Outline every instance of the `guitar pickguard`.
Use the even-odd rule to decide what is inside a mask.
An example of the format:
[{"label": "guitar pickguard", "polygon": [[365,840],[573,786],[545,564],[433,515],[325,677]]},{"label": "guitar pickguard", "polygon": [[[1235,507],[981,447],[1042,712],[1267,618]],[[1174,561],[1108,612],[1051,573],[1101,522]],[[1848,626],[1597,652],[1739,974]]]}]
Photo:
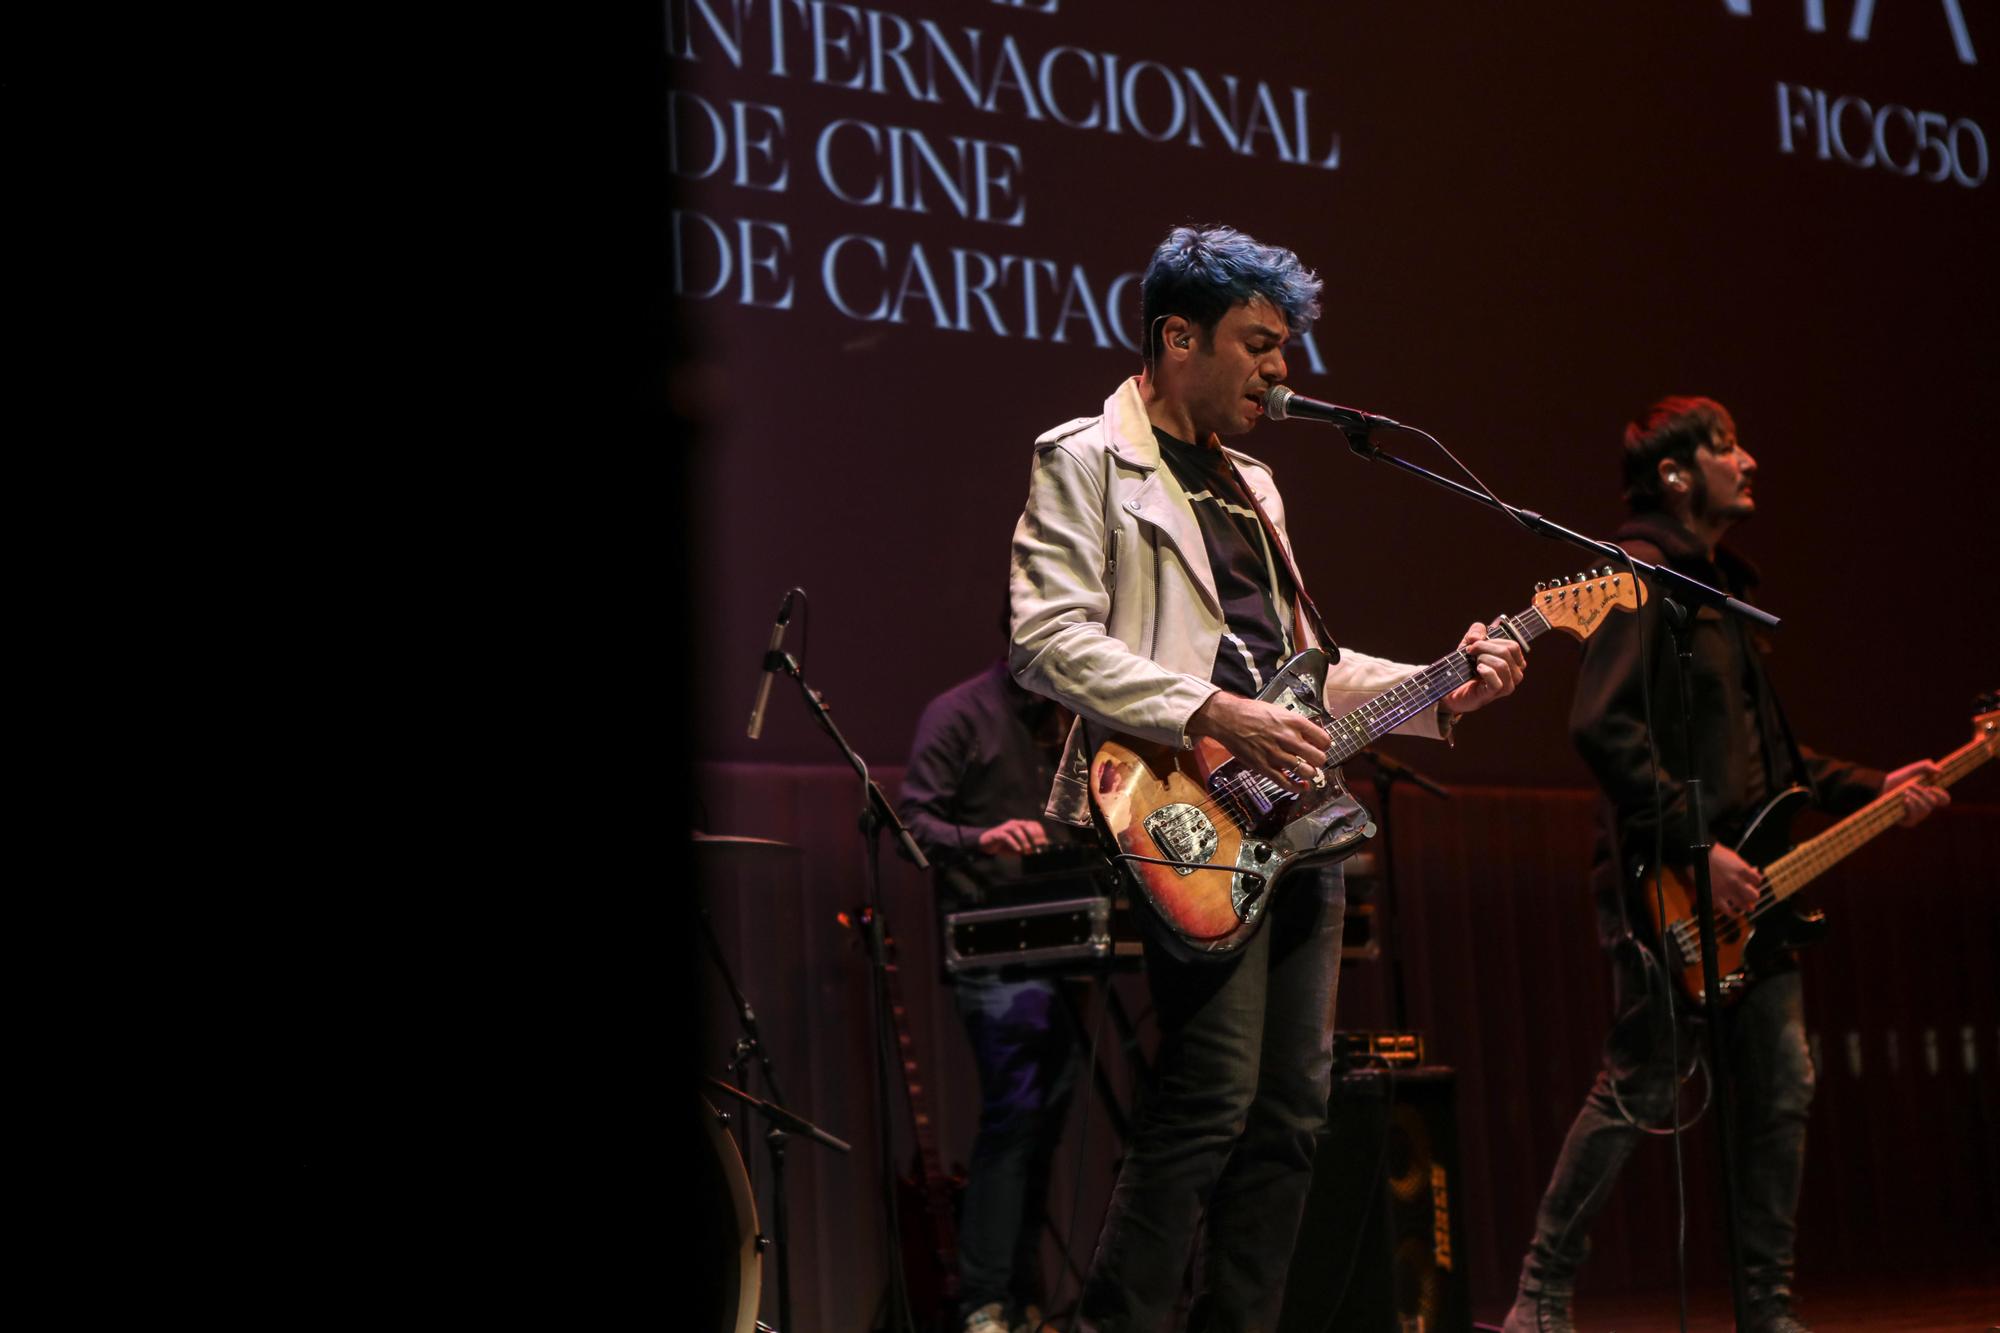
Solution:
[{"label": "guitar pickguard", "polygon": [[1266,844],[1246,839],[1238,846],[1237,865],[1239,872],[1231,878],[1231,905],[1239,920],[1247,925],[1256,919],[1270,900],[1267,876],[1272,873],[1272,849]]}]

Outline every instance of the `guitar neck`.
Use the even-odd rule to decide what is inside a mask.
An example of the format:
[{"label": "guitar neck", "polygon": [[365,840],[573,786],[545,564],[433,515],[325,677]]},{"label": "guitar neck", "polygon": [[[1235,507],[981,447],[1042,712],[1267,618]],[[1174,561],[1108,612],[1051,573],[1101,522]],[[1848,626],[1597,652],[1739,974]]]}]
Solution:
[{"label": "guitar neck", "polygon": [[[1902,788],[1886,793],[1763,868],[1773,904],[1799,890],[1896,823],[1906,813]],[[1996,738],[1989,734],[1971,742],[1940,761],[1940,772],[1933,785],[1947,788],[1991,758],[1995,754]]]},{"label": "guitar neck", "polygon": [[926,1091],[915,1055],[916,1050],[901,989],[899,968],[893,957],[885,958],[883,966],[887,982],[888,1002],[893,1022],[914,1139],[922,1166],[927,1186],[942,1179],[944,1174],[927,1105]]},{"label": "guitar neck", "polygon": [[[1454,651],[1405,681],[1332,722],[1327,731],[1332,739],[1328,761],[1331,766],[1344,762],[1475,677],[1466,653]],[[1539,610],[1532,607],[1505,622],[1510,633],[1525,644],[1551,628]]]}]

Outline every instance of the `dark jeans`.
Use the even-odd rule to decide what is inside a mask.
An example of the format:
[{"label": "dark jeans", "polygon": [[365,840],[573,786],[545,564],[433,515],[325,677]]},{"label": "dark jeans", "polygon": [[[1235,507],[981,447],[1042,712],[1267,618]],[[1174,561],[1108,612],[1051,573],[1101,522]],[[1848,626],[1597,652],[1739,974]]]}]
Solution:
[{"label": "dark jeans", "polygon": [[959,1226],[961,1309],[966,1314],[996,1300],[1010,1305],[1016,1315],[1029,1301],[1040,1302],[1040,1237],[1051,1160],[1063,1130],[1076,1065],[1074,1027],[1055,983],[1045,980],[1009,982],[990,977],[960,976],[953,981],[957,1004],[973,1048],[981,1082],[981,1114]]},{"label": "dark jeans", "polygon": [[[1799,973],[1792,969],[1760,980],[1725,1016],[1724,1036],[1737,1112],[1738,1228],[1749,1293],[1755,1303],[1789,1295],[1794,1262],[1795,1217],[1803,1168],[1807,1115],[1815,1083],[1804,1028]],[[1662,1001],[1662,988],[1671,983],[1655,969],[1648,978],[1638,947],[1627,943],[1613,954],[1619,1016],[1605,1044],[1603,1065],[1568,1134],[1543,1200],[1521,1277],[1522,1289],[1567,1288],[1589,1251],[1588,1231],[1642,1134],[1620,1113],[1619,1105],[1647,1127],[1664,1128],[1670,1120],[1677,1085],[1669,1063],[1667,1013],[1675,1007]],[[1683,1069],[1706,1042],[1699,1020],[1681,1016],[1676,1029]]]},{"label": "dark jeans", "polygon": [[1218,1333],[1243,1333],[1274,1328],[1311,1174],[1315,1137],[1326,1117],[1344,896],[1340,868],[1298,872],[1279,886],[1262,929],[1234,961],[1182,963],[1147,941],[1146,962],[1160,1034],[1153,1087],[1139,1106],[1081,1307],[1103,1333],[1152,1333],[1170,1324],[1198,1223],[1207,1215],[1202,1278],[1189,1327]]}]

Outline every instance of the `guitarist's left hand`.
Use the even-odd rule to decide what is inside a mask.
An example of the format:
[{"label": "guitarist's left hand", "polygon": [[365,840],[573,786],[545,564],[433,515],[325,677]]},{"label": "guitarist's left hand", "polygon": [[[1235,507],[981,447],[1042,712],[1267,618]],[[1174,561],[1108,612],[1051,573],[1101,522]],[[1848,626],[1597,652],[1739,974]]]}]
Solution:
[{"label": "guitarist's left hand", "polygon": [[1906,787],[1902,794],[1904,813],[1900,821],[1902,827],[1912,827],[1950,802],[1949,792],[1924,780],[1935,778],[1940,772],[1938,764],[1930,760],[1921,760],[1888,773],[1882,789],[1886,792]]},{"label": "guitarist's left hand", "polygon": [[1471,653],[1476,678],[1440,700],[1439,708],[1453,714],[1470,713],[1513,692],[1525,673],[1525,654],[1521,644],[1512,639],[1489,637],[1485,626],[1475,622],[1468,630],[1459,646],[1459,651]]}]

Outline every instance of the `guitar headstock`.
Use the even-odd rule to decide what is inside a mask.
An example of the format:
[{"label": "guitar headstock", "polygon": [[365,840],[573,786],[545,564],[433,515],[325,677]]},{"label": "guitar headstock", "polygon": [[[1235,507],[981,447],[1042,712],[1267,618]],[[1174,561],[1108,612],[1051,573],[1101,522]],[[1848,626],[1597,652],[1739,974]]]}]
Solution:
[{"label": "guitar headstock", "polygon": [[1580,640],[1587,638],[1601,626],[1607,614],[1612,610],[1635,611],[1648,600],[1644,583],[1636,583],[1629,571],[1615,571],[1608,565],[1601,570],[1595,570],[1537,585],[1533,604],[1552,629],[1561,630]]},{"label": "guitar headstock", "polygon": [[1975,700],[1975,714],[1972,721],[1975,740],[1990,740],[2000,733],[2000,691],[1981,694]]}]

